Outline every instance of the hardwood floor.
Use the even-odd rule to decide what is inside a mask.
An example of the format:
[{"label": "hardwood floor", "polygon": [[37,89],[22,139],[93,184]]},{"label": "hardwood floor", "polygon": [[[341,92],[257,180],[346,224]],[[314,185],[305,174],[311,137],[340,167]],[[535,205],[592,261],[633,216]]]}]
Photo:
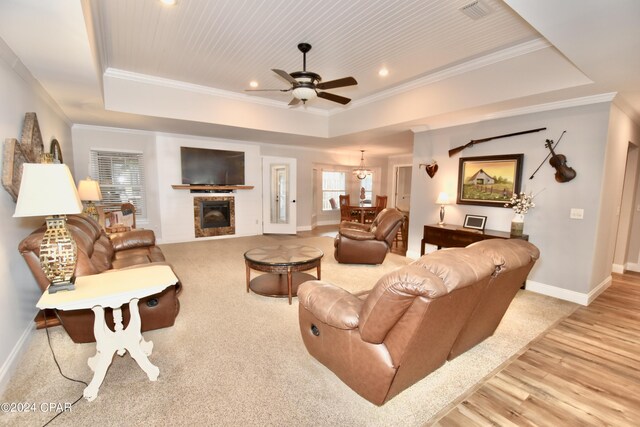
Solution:
[{"label": "hardwood floor", "polygon": [[640,274],[613,275],[613,284],[588,307],[581,307],[532,344],[527,350],[464,399],[431,425],[446,427],[459,426],[640,426]]}]

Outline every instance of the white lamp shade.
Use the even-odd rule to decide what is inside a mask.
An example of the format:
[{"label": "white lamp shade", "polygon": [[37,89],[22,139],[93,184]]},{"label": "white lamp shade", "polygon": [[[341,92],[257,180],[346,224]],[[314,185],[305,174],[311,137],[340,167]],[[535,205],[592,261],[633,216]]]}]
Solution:
[{"label": "white lamp shade", "polygon": [[102,196],[100,188],[98,182],[89,178],[80,181],[78,187],[78,192],[79,196],[82,201],[98,201],[102,200]]},{"label": "white lamp shade", "polygon": [[13,217],[24,217],[76,214],[82,212],[83,207],[72,176],[66,164],[46,164],[24,163],[23,168],[20,189],[15,211]]},{"label": "white lamp shade", "polygon": [[309,100],[313,99],[317,97],[317,95],[316,91],[312,88],[311,87],[299,86],[299,87],[294,88],[292,93],[294,97],[303,100]]},{"label": "white lamp shade", "polygon": [[436,201],[436,204],[444,205],[445,204],[449,204],[449,197],[447,193],[445,192],[440,192]]}]

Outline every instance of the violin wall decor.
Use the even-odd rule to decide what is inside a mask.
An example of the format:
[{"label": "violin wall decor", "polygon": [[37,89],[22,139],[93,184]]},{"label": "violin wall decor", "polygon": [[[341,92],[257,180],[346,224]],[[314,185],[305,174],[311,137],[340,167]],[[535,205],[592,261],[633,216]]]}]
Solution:
[{"label": "violin wall decor", "polygon": [[556,148],[562,138],[566,132],[566,130],[562,132],[562,134],[554,146],[554,140],[546,139],[545,143],[545,147],[549,149],[550,152],[530,177],[532,180],[537,172],[547,159],[549,159],[549,163],[555,170],[555,180],[561,183],[568,182],[575,178],[577,174],[575,170],[567,165],[567,159],[565,155],[555,153],[554,148]]}]

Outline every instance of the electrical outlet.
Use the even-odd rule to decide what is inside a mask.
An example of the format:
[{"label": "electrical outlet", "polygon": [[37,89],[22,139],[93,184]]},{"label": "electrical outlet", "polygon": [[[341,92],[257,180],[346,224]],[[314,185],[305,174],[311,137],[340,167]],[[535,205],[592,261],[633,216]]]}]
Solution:
[{"label": "electrical outlet", "polygon": [[584,217],[584,209],[575,208],[571,208],[570,213],[570,218],[573,219],[583,219]]}]

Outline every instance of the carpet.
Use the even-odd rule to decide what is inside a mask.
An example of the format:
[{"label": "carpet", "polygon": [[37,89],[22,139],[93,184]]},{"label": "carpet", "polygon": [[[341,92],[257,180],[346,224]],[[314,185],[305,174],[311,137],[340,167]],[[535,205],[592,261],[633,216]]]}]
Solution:
[{"label": "carpet", "polygon": [[[80,401],[50,424],[69,426],[100,425],[180,425],[254,426],[259,425],[316,426],[413,426],[422,425],[552,325],[573,311],[575,304],[525,291],[519,292],[494,336],[439,369],[379,408],[361,398],[306,352],[300,336],[297,318],[298,301],[289,306],[286,298],[269,298],[246,292],[243,252],[257,246],[292,243],[316,246],[323,250],[322,278],[353,292],[370,289],[381,275],[409,263],[409,259],[390,253],[381,266],[341,265],[333,259],[333,241],[328,237],[270,236],[266,235],[165,245],[161,248],[185,287],[180,295],[181,310],[174,327],[144,333],[145,338],[154,342],[154,348],[149,360],[160,368],[159,380],[152,383],[129,356],[115,356],[95,402]],[[55,409],[43,410],[42,403],[71,403],[81,396],[85,385],[73,383],[61,377],[53,361],[44,330],[35,331],[26,352],[0,401],[36,403],[36,411],[27,413],[1,413],[0,425],[44,425],[55,413]],[[52,344],[64,374],[90,382],[92,372],[85,361],[95,353],[95,344],[73,344],[61,327],[50,329]]]}]

